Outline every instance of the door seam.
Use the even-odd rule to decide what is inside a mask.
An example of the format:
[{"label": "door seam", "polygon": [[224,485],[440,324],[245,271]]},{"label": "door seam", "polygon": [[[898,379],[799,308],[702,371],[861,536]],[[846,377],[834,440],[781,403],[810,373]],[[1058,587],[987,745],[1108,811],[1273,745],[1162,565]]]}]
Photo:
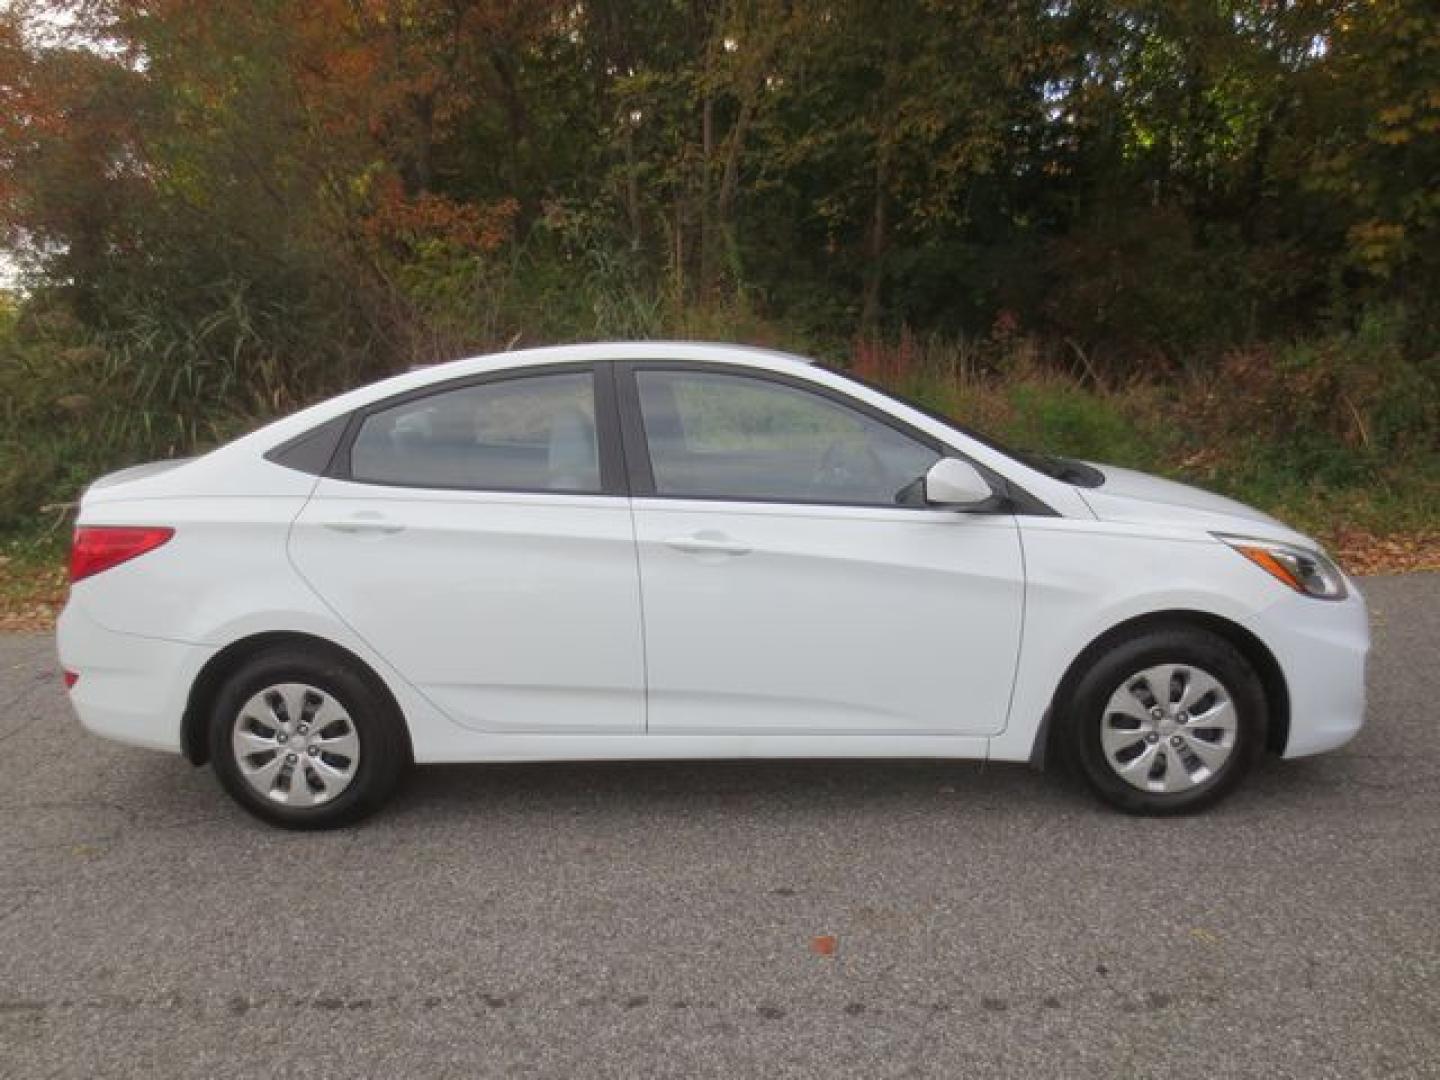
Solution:
[{"label": "door seam", "polygon": [[648,633],[646,621],[645,595],[638,529],[633,498],[627,498],[632,534],[632,550],[635,560],[638,609],[641,640],[643,733],[649,735],[650,703],[650,686],[648,660]]}]

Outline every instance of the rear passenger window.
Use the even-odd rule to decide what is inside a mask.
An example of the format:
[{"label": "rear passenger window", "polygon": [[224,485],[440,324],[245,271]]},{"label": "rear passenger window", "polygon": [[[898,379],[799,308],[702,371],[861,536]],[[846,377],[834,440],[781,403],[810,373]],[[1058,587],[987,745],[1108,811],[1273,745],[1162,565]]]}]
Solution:
[{"label": "rear passenger window", "polygon": [[370,414],[362,423],[350,451],[350,476],[354,481],[401,486],[503,491],[601,492],[592,374],[587,371],[525,376],[447,390]]}]

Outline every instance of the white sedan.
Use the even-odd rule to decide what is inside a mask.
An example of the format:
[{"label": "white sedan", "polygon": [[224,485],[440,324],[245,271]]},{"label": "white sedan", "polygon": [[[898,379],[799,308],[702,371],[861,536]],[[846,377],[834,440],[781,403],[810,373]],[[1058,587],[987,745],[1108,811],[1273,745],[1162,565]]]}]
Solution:
[{"label": "white sedan", "polygon": [[90,731],[208,763],[240,805],[277,824],[302,827],[350,822],[381,805],[410,763],[741,758],[1070,759],[1102,798],[1125,811],[1168,814],[1207,807],[1237,785],[1263,751],[1294,758],[1341,746],[1362,725],[1368,626],[1361,594],[1313,541],[1243,504],[1133,471],[1015,452],[853,379],[784,354],[733,346],[651,342],[561,347],[474,358],[399,376],[313,406],[196,459],[140,466],[99,480],[85,493],[73,542],[70,598],[58,625],[59,651],[72,704]]}]

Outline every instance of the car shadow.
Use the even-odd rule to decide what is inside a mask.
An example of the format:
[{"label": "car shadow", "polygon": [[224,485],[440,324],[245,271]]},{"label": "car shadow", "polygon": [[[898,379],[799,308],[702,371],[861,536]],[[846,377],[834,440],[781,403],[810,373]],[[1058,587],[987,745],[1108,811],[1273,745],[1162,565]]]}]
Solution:
[{"label": "car shadow", "polygon": [[[1036,824],[1094,818],[1123,819],[1093,796],[1084,782],[1060,765],[1041,771],[1022,764],[921,760],[706,761],[460,764],[419,766],[410,772],[392,802],[357,828],[381,827],[403,831],[504,820],[513,824],[580,818],[630,825],[637,822],[715,824],[731,821],[818,821],[840,815],[903,819],[934,815]],[[1205,816],[1261,816],[1275,809],[1352,812],[1360,802],[1407,798],[1411,784],[1370,765],[1367,755],[1345,752],[1287,763],[1266,757],[1243,786]],[[120,751],[123,767],[111,773],[105,796],[151,826],[250,821],[220,790],[209,768],[196,770],[164,755]]]},{"label": "car shadow", "polygon": [[1065,801],[1064,783],[1023,766],[989,765],[976,762],[787,760],[785,761],[631,762],[447,765],[427,765],[414,770],[396,807],[416,810],[437,805],[485,804],[496,806],[561,809],[582,804],[589,808],[604,804],[683,812],[704,806],[764,805],[800,807],[838,802],[877,803],[942,795],[980,801],[1011,799]]},{"label": "car shadow", "polygon": [[[1042,771],[1020,764],[956,761],[794,760],[750,761],[429,765],[416,768],[384,816],[395,821],[488,815],[642,814],[648,818],[687,820],[719,814],[826,814],[859,809],[903,813],[943,806],[946,812],[961,815],[996,814],[1020,817],[1112,814],[1074,773],[1058,765]],[[1321,803],[1339,788],[1354,787],[1354,771],[1341,756],[1296,762],[1262,761],[1245,785],[1212,812],[1245,814],[1266,803]]]}]

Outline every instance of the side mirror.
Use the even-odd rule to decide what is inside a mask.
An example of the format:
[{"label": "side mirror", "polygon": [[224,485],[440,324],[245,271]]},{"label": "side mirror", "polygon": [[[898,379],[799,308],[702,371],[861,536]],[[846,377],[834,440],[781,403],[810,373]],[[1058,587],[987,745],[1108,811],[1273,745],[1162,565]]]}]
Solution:
[{"label": "side mirror", "polygon": [[966,461],[955,458],[941,458],[929,470],[924,478],[924,495],[926,503],[933,506],[950,507],[961,509],[978,509],[995,499],[995,491],[975,467]]}]

